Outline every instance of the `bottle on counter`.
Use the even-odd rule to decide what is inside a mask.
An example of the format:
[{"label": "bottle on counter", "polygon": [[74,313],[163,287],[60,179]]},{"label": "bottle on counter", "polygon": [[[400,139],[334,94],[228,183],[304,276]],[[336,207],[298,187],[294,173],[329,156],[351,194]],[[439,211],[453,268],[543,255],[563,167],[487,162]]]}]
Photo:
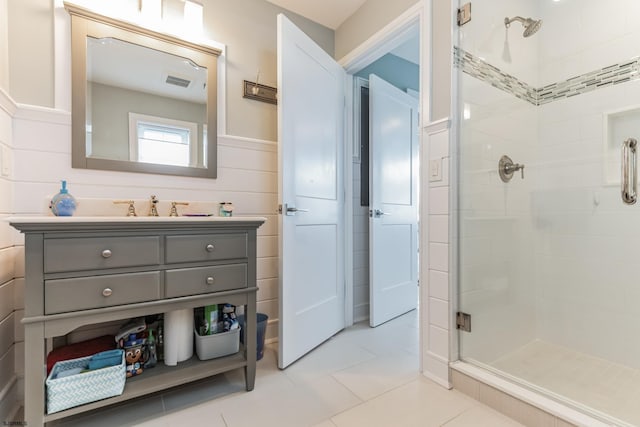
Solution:
[{"label": "bottle on counter", "polygon": [[156,346],[155,344],[156,350],[156,355],[157,361],[165,360],[164,359],[164,342],[163,327],[161,323],[158,327],[157,337]]},{"label": "bottle on counter", "polygon": [[233,213],[234,207],[232,203],[233,202],[221,202],[219,205],[219,215],[223,217],[231,217]]},{"label": "bottle on counter", "polygon": [[66,180],[61,180],[62,185],[58,194],[53,197],[50,204],[50,208],[54,215],[59,216],[72,216],[76,209],[76,201],[74,197],[69,193],[66,187]]}]

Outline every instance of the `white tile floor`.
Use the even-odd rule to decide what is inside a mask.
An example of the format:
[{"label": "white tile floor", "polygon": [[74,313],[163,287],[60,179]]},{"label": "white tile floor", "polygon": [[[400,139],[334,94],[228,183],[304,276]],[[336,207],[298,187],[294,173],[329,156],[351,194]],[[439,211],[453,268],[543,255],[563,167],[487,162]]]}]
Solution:
[{"label": "white tile floor", "polygon": [[244,390],[243,370],[236,371],[161,394],[66,421],[63,425],[100,427],[125,426],[163,427],[176,426],[241,427],[338,427],[445,426],[502,427],[522,425],[454,390],[446,390],[422,376],[418,371],[418,339],[417,314],[412,312],[377,328],[370,328],[365,324],[359,324],[340,333],[285,370],[278,370],[276,360],[277,345],[267,345],[264,358],[259,362],[255,389],[251,393]]},{"label": "white tile floor", "polygon": [[535,385],[624,421],[632,425],[640,425],[640,413],[637,408],[640,397],[640,370],[632,368],[541,340],[535,340],[504,356],[493,362],[491,366]]}]

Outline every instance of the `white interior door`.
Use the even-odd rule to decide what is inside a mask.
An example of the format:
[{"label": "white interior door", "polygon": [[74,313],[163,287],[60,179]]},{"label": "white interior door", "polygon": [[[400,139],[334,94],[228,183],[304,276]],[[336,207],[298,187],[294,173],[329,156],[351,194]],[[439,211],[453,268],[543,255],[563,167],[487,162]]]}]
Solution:
[{"label": "white interior door", "polygon": [[369,82],[370,135],[370,325],[374,327],[417,307],[418,255],[418,180],[419,176],[418,161],[418,100],[376,76],[371,74]]},{"label": "white interior door", "polygon": [[279,367],[284,368],[344,328],[344,233],[343,140],[345,72],[331,57],[283,15],[278,15],[278,122],[279,202],[282,207],[280,234],[280,260]]}]

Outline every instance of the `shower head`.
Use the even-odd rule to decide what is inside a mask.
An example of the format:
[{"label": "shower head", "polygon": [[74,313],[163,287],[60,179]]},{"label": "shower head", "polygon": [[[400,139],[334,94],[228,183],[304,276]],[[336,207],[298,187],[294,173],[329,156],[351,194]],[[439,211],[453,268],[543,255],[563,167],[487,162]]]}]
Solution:
[{"label": "shower head", "polygon": [[511,19],[507,17],[503,21],[507,29],[514,20],[520,22],[523,26],[525,28],[523,34],[524,37],[529,37],[537,32],[541,28],[542,24],[542,20],[534,20],[531,18],[524,18],[517,16]]}]

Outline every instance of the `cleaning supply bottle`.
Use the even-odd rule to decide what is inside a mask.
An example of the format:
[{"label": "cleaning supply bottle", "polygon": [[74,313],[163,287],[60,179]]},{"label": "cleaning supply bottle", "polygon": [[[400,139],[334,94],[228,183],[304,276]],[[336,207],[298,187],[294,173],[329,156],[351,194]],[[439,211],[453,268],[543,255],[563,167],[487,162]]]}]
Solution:
[{"label": "cleaning supply bottle", "polygon": [[147,359],[144,364],[144,369],[148,368],[153,367],[157,364],[157,356],[156,343],[155,339],[153,335],[153,331],[151,328],[149,331],[149,336],[147,337],[147,341],[146,345],[148,350]]},{"label": "cleaning supply bottle", "polygon": [[72,216],[76,209],[76,201],[74,197],[69,193],[66,187],[66,180],[61,180],[62,186],[59,193],[54,196],[51,201],[50,208],[55,216]]},{"label": "cleaning supply bottle", "polygon": [[158,341],[156,347],[157,359],[158,361],[163,360],[164,360],[164,343],[163,328],[162,324],[158,326]]}]

